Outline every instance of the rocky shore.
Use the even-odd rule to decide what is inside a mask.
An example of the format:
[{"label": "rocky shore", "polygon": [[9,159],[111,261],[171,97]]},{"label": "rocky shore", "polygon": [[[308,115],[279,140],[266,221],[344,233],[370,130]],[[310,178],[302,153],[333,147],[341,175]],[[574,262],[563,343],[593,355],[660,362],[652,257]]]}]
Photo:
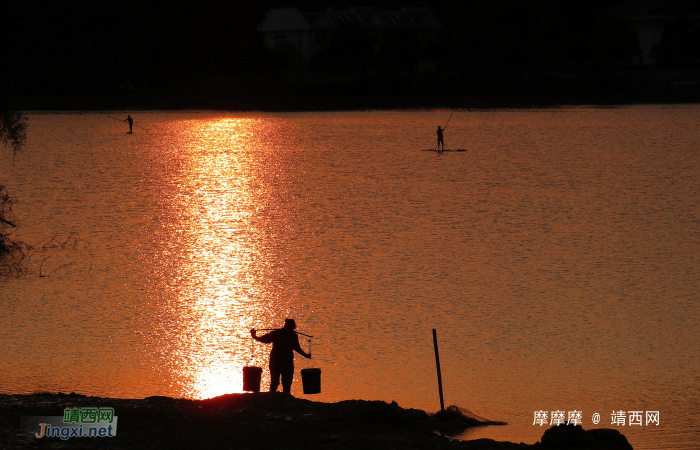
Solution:
[{"label": "rocky shore", "polygon": [[[562,425],[545,431],[541,441],[532,445],[486,440],[459,441],[450,437],[473,425],[468,418],[452,415],[441,417],[379,401],[348,400],[335,403],[314,402],[279,393],[259,393],[255,394],[230,394],[206,400],[187,400],[156,396],[143,399],[115,399],[69,394],[0,395],[0,449],[89,448],[97,446],[103,449],[131,448],[148,449],[335,449],[458,449],[481,450],[535,449],[540,450],[563,449],[632,450],[626,438],[615,430],[600,429],[585,431],[580,427]],[[76,437],[63,440],[57,437],[38,438],[20,433],[20,417],[25,416],[63,416],[65,408],[92,408],[112,407],[119,420],[115,437]]]}]

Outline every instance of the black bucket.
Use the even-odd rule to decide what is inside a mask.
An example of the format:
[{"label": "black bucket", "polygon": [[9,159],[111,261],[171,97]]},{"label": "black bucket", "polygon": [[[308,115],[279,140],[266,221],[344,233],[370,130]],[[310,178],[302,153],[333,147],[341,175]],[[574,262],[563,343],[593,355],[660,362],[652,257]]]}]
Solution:
[{"label": "black bucket", "polygon": [[260,392],[262,368],[257,367],[247,366],[243,368],[243,391],[252,392]]},{"label": "black bucket", "polygon": [[304,394],[316,394],[321,393],[321,368],[309,368],[307,369],[302,369],[301,372],[302,379],[303,389]]}]

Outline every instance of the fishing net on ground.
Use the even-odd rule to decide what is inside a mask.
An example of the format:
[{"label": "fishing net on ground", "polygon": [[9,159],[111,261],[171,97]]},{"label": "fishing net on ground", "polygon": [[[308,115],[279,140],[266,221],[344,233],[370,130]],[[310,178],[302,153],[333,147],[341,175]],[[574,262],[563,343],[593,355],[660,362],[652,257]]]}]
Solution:
[{"label": "fishing net on ground", "polygon": [[441,421],[447,421],[457,419],[463,421],[467,426],[490,425],[507,425],[506,422],[490,420],[477,415],[465,408],[462,408],[455,405],[450,405],[443,411],[439,411],[433,415]]}]

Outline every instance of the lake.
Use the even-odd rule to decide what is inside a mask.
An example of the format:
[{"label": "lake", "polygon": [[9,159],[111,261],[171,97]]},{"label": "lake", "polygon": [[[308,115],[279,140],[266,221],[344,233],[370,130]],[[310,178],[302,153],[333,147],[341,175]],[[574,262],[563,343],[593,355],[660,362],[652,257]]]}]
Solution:
[{"label": "lake", "polygon": [[[242,390],[242,368],[247,364],[264,367],[264,389],[268,386],[267,345],[253,343],[248,330],[281,327],[288,316],[297,320],[304,348],[312,347],[313,362],[297,356],[293,395],[326,402],[354,399],[382,400],[434,412],[440,409],[431,329],[437,329],[445,402],[509,424],[468,430],[462,439],[489,438],[534,444],[548,426],[535,423],[538,411],[581,412],[583,428],[617,428],[636,449],[698,449],[700,404],[700,285],[700,106],[581,107],[526,110],[457,110],[445,130],[446,147],[468,151],[433,153],[436,127],[447,122],[450,110],[405,110],[299,113],[173,112],[133,112],[135,134],[127,135],[126,113],[30,113],[27,148],[14,159],[9,148],[0,153],[0,181],[15,198],[16,235],[34,247],[23,277],[0,280],[0,393],[60,392],[126,398],[159,395],[202,399]],[[322,394],[304,397],[298,371],[310,365],[322,369]]]}]

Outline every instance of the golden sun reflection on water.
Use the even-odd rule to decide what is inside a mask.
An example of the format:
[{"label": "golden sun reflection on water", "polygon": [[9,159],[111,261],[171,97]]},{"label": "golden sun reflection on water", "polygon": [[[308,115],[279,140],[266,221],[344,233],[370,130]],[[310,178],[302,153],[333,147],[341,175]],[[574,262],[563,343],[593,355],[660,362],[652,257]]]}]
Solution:
[{"label": "golden sun reflection on water", "polygon": [[184,163],[174,185],[176,191],[170,198],[176,202],[173,208],[182,208],[178,223],[171,225],[171,236],[179,241],[179,261],[176,277],[182,279],[175,304],[185,309],[175,312],[181,325],[176,352],[180,357],[173,376],[182,383],[188,397],[208,398],[228,393],[242,392],[242,370],[250,356],[246,331],[259,321],[261,312],[254,299],[264,297],[256,283],[257,268],[265,264],[259,260],[264,255],[258,250],[260,234],[251,220],[255,207],[251,185],[253,174],[241,158],[260,123],[260,119],[209,119],[201,121],[189,121],[181,129],[178,150]]}]

